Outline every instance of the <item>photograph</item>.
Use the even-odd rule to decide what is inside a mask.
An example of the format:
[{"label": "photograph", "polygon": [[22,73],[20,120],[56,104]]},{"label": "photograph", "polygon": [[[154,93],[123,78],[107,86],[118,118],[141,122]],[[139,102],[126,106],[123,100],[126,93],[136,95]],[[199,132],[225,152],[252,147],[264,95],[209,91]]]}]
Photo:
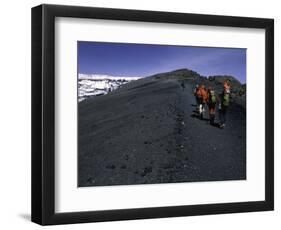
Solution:
[{"label": "photograph", "polygon": [[236,180],[246,180],[246,58],[247,48],[186,46],[165,44],[142,44],[87,41],[77,41],[77,46],[78,142],[78,187],[97,186],[151,184],[191,182],[202,182]]},{"label": "photograph", "polygon": [[[116,8],[43,4],[32,7],[31,14],[31,184],[31,221],[41,225],[50,225],[176,217],[210,215],[237,213],[274,211],[274,18],[242,14],[238,17],[235,12],[219,15],[203,14],[195,10],[178,12],[153,9],[151,3],[145,10],[126,7]],[[254,221],[248,220],[249,226]]]}]

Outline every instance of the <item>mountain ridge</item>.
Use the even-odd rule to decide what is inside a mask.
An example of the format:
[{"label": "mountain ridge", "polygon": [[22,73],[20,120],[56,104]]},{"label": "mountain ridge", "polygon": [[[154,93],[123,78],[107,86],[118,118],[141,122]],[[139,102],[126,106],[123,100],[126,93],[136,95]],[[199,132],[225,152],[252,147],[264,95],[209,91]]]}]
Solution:
[{"label": "mountain ridge", "polygon": [[246,111],[237,98],[230,103],[226,126],[224,131],[209,125],[207,112],[202,120],[198,119],[194,112],[196,104],[193,94],[194,85],[199,84],[214,85],[218,91],[222,89],[221,83],[215,84],[217,81],[210,80],[206,77],[198,76],[192,72],[184,70],[175,72],[164,73],[136,80],[122,85],[108,94],[98,97],[90,97],[78,104],[78,186],[93,186],[143,184],[168,183],[201,181],[246,180]]},{"label": "mountain ridge", "polygon": [[[192,70],[186,68],[182,68],[176,70],[155,74],[145,77],[113,76],[109,75],[91,74],[79,74],[78,82],[79,92],[79,101],[81,101],[92,96],[98,96],[107,94],[121,88],[127,89],[136,84],[141,83],[145,84],[145,82],[156,80],[162,80],[175,79],[180,81],[184,83],[186,81],[193,81],[194,85],[199,84],[204,84],[212,87],[217,90],[221,91],[222,85],[225,80],[229,80],[232,87],[232,93],[235,97],[239,96],[243,96],[246,92],[246,84],[242,84],[238,79],[231,75],[221,75],[203,76],[196,72]],[[97,82],[104,85],[103,90],[101,86],[97,86]],[[132,83],[136,81],[139,83]],[[91,82],[93,83],[91,86]]]}]

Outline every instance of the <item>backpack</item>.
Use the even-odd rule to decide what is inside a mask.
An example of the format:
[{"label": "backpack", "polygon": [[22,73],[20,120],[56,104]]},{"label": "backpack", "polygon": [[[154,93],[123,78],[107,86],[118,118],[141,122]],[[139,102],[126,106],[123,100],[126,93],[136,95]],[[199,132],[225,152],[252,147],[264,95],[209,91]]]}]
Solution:
[{"label": "backpack", "polygon": [[199,98],[202,98],[202,89],[200,88],[198,88],[196,92],[196,96]]},{"label": "backpack", "polygon": [[221,103],[225,106],[229,106],[230,100],[230,95],[229,90],[228,92],[224,92],[223,95],[223,103]]},{"label": "backpack", "polygon": [[209,101],[211,104],[215,104],[216,102],[216,98],[215,91],[214,90],[210,90],[209,93]]}]

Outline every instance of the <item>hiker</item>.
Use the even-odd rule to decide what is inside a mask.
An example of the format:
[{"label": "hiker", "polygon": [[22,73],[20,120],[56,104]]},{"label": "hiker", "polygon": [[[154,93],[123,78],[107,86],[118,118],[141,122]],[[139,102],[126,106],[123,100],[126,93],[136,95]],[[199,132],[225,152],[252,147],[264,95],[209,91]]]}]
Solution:
[{"label": "hiker", "polygon": [[185,84],[183,80],[181,83],[182,90],[184,91],[185,89]]},{"label": "hiker", "polygon": [[199,114],[201,119],[203,119],[203,114],[205,110],[204,108],[206,103],[207,97],[207,93],[206,89],[204,85],[201,85],[198,90],[197,93],[197,95],[199,103]]},{"label": "hiker", "polygon": [[217,97],[214,89],[210,87],[208,89],[207,99],[207,103],[209,111],[210,124],[213,125],[215,124],[215,117],[216,107]]},{"label": "hiker", "polygon": [[200,105],[199,101],[200,102],[199,99],[198,95],[197,94],[199,89],[199,85],[197,84],[194,89],[193,93],[195,97],[196,101],[196,111],[199,112],[199,103]]},{"label": "hiker", "polygon": [[224,84],[223,88],[223,92],[220,95],[219,113],[220,125],[219,127],[221,128],[225,128],[226,116],[230,102],[230,85],[229,81],[225,81]]},{"label": "hiker", "polygon": [[230,81],[228,80],[226,80],[223,85],[224,87],[224,89],[226,89],[230,91]]}]

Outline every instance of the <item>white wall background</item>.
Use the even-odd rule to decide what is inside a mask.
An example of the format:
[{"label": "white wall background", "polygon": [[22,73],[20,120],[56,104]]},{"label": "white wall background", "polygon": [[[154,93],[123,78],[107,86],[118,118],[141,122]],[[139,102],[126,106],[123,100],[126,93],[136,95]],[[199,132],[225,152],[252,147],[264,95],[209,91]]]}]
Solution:
[{"label": "white wall background", "polygon": [[[280,18],[281,20],[279,1],[270,0],[254,1],[237,0],[233,1],[217,0],[199,0],[195,1],[181,0],[166,1],[154,0],[121,0],[117,1],[111,0],[97,0],[93,1],[81,0],[60,0],[43,2],[35,0],[23,1],[15,0],[1,2],[0,21],[1,25],[0,46],[0,100],[1,104],[0,121],[0,180],[1,184],[0,197],[0,223],[1,229],[39,229],[39,226],[30,222],[30,188],[31,184],[30,175],[31,164],[30,149],[30,126],[31,122],[30,113],[31,108],[30,99],[31,95],[30,90],[31,86],[30,75],[30,54],[31,36],[30,23],[31,19],[30,8],[41,3],[77,5],[118,8],[197,13],[275,18],[275,115],[275,203],[275,212],[250,213],[189,217],[131,221],[124,221],[104,223],[68,225],[67,229],[150,229],[154,228],[163,229],[222,229],[276,229],[281,225],[281,159],[280,155],[281,147],[281,124],[280,120],[281,114],[281,93],[277,91],[281,82],[278,76],[280,72],[279,63],[281,50],[280,43]],[[55,226],[54,229],[63,229],[67,226]]]}]

